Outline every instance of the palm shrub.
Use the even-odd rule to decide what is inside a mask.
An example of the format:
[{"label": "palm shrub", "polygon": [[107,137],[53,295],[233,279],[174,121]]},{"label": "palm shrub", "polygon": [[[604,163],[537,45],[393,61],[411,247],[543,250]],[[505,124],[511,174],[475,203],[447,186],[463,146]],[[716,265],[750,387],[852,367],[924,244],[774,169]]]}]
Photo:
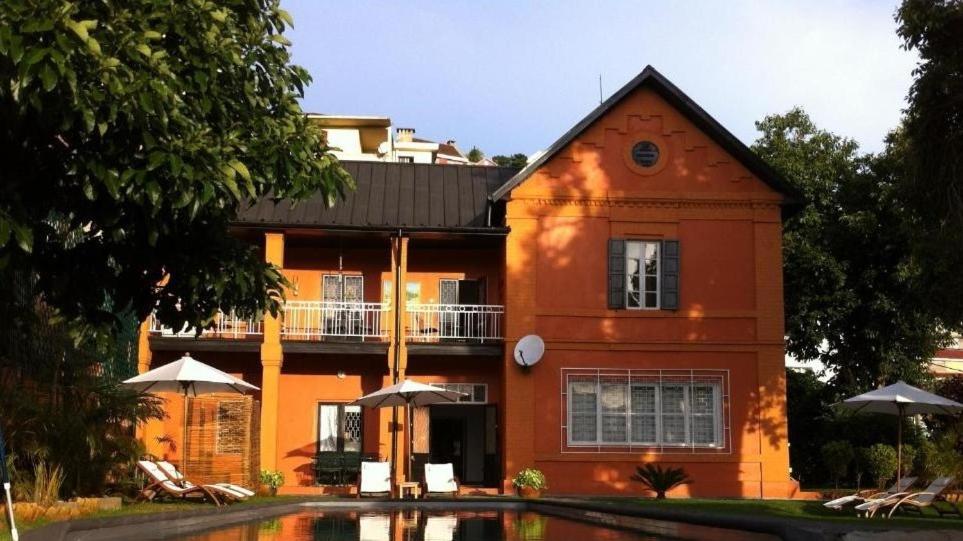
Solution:
[{"label": "palm shrub", "polygon": [[689,484],[693,482],[683,468],[663,468],[657,464],[648,463],[636,468],[636,472],[632,477],[633,480],[641,482],[646,488],[655,492],[657,499],[665,499],[667,492],[679,486]]},{"label": "palm shrub", "polygon": [[876,483],[877,488],[882,490],[887,480],[891,479],[895,475],[897,468],[897,452],[892,446],[878,443],[870,447],[867,456],[867,472]]},{"label": "palm shrub", "polygon": [[855,452],[853,447],[848,441],[840,440],[836,440],[825,443],[820,449],[824,464],[833,479],[835,488],[839,489],[839,480],[846,475],[850,464],[855,459]]}]

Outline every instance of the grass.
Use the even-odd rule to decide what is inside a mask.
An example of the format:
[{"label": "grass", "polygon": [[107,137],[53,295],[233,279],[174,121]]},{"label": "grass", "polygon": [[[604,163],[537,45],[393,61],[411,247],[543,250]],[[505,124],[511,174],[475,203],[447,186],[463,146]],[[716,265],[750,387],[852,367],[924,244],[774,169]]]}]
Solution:
[{"label": "grass", "polygon": [[788,500],[693,499],[673,499],[659,500],[639,498],[603,498],[604,501],[614,503],[634,503],[641,506],[686,510],[703,513],[752,515],[805,520],[824,523],[874,525],[897,524],[901,526],[925,528],[942,528],[963,529],[963,519],[951,517],[940,517],[933,509],[924,509],[922,518],[899,513],[891,519],[875,518],[869,519],[856,517],[853,510],[838,512],[825,508],[820,501]]},{"label": "grass", "polygon": [[[159,500],[151,502],[124,503],[120,509],[99,511],[79,517],[79,519],[102,518],[183,511],[192,511],[212,507],[210,504],[192,501],[181,501]],[[267,497],[255,496],[246,500],[232,504],[233,507],[272,502],[281,503],[287,500],[296,501],[304,497],[300,496],[283,496]],[[48,524],[52,521],[42,518],[35,521],[26,523],[18,522],[17,527],[20,534]],[[0,532],[0,541],[11,541],[9,526],[4,516],[0,521],[2,528]]]}]

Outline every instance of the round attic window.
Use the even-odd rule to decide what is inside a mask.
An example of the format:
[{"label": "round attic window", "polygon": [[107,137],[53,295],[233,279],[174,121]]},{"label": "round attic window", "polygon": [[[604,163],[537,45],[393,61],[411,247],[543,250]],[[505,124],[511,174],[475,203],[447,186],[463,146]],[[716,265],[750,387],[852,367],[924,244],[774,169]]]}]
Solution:
[{"label": "round attic window", "polygon": [[648,168],[653,166],[658,162],[659,156],[659,149],[657,145],[650,141],[640,141],[633,146],[631,152],[632,160],[639,166]]}]

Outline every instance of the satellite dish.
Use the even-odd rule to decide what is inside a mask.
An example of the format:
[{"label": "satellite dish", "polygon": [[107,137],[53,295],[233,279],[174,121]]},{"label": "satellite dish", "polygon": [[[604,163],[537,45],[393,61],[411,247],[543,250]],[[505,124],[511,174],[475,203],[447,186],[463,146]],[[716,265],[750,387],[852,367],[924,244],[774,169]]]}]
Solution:
[{"label": "satellite dish", "polygon": [[514,351],[514,356],[516,363],[525,368],[535,365],[541,358],[545,350],[545,345],[543,340],[537,335],[526,335],[516,345]]}]

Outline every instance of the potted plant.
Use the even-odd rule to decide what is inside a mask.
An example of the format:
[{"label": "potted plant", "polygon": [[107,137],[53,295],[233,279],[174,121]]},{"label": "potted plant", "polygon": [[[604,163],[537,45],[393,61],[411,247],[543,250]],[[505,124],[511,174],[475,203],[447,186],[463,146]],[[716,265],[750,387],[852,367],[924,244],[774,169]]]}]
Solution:
[{"label": "potted plant", "polygon": [[271,470],[261,470],[260,475],[260,482],[262,495],[276,496],[278,488],[284,484],[284,475],[281,471]]},{"label": "potted plant", "polygon": [[518,472],[513,479],[513,485],[516,489],[519,496],[525,498],[536,498],[540,497],[542,490],[547,488],[546,478],[542,472],[533,468],[527,468]]}]

